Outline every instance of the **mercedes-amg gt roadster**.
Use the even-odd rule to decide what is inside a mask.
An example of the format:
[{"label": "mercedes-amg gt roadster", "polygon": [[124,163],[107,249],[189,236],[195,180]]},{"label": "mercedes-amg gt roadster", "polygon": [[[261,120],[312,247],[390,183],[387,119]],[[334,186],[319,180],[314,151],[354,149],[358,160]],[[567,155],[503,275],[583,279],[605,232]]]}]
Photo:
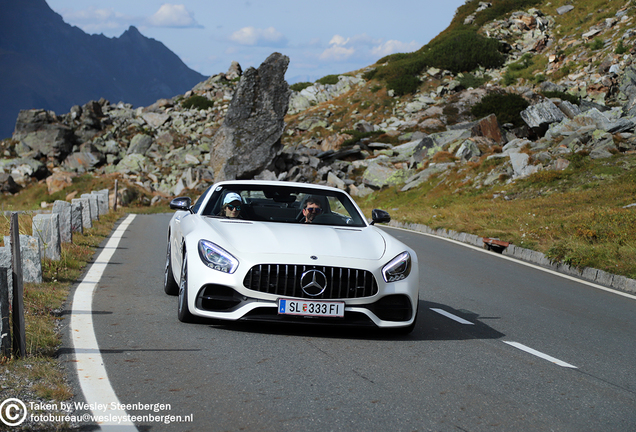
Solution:
[{"label": "mercedes-amg gt roadster", "polygon": [[414,328],[418,309],[419,287],[418,261],[415,251],[374,225],[391,221],[388,213],[378,209],[372,211],[372,220],[369,224],[353,199],[344,191],[326,186],[278,181],[252,181],[222,181],[209,187],[193,206],[189,197],[174,198],[169,206],[176,211],[169,222],[164,282],[164,289],[167,294],[178,295],[178,319],[184,322],[193,322],[199,317],[233,321],[250,320],[339,325],[372,326],[408,333]]}]

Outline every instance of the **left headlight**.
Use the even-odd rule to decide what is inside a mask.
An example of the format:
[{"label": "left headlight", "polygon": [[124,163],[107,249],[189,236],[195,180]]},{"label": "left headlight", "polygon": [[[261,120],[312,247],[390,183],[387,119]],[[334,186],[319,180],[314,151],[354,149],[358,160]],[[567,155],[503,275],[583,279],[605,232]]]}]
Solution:
[{"label": "left headlight", "polygon": [[234,256],[217,245],[207,240],[200,240],[198,246],[199,255],[202,261],[210,268],[226,273],[234,273],[240,263]]},{"label": "left headlight", "polygon": [[410,274],[411,268],[411,257],[409,253],[405,251],[394,258],[387,264],[382,268],[382,272],[385,282],[394,282],[402,280],[406,278]]}]

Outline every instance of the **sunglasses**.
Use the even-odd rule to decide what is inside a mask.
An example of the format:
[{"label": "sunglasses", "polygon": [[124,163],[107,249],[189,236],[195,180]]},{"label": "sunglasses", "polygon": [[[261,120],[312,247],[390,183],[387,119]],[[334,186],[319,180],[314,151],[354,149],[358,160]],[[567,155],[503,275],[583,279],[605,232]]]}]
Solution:
[{"label": "sunglasses", "polygon": [[308,211],[306,212],[319,214],[323,212],[322,208],[312,207],[308,207],[305,209]]},{"label": "sunglasses", "polygon": [[241,206],[240,205],[236,205],[228,204],[227,207],[229,210],[234,211],[234,210],[239,211],[241,210]]}]

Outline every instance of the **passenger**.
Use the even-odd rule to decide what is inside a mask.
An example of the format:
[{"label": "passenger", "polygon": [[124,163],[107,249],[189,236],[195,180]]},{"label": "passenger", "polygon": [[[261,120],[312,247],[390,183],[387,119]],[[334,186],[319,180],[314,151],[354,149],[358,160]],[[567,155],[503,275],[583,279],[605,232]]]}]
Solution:
[{"label": "passenger", "polygon": [[231,192],[224,197],[221,215],[227,218],[240,218],[241,206],[243,203],[241,196],[237,193]]},{"label": "passenger", "polygon": [[312,223],[315,217],[323,212],[321,205],[321,199],[316,197],[312,196],[305,201],[302,211],[304,218],[302,221],[304,223]]}]

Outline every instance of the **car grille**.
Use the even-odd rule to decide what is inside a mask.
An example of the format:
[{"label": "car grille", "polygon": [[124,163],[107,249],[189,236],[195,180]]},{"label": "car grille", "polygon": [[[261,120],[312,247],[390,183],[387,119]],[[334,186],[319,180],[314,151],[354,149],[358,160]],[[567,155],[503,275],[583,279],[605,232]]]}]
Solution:
[{"label": "car grille", "polygon": [[[365,270],[335,267],[298,265],[272,264],[261,264],[253,267],[249,270],[244,280],[244,287],[256,291],[291,297],[317,299],[336,299],[369,297],[378,293],[378,285],[372,273]],[[318,282],[326,287],[319,295],[309,290],[312,295],[307,294],[301,287],[312,279],[312,274],[307,275],[301,284],[302,275],[311,270],[319,270],[324,276],[324,284],[323,277],[319,275]]]}]

